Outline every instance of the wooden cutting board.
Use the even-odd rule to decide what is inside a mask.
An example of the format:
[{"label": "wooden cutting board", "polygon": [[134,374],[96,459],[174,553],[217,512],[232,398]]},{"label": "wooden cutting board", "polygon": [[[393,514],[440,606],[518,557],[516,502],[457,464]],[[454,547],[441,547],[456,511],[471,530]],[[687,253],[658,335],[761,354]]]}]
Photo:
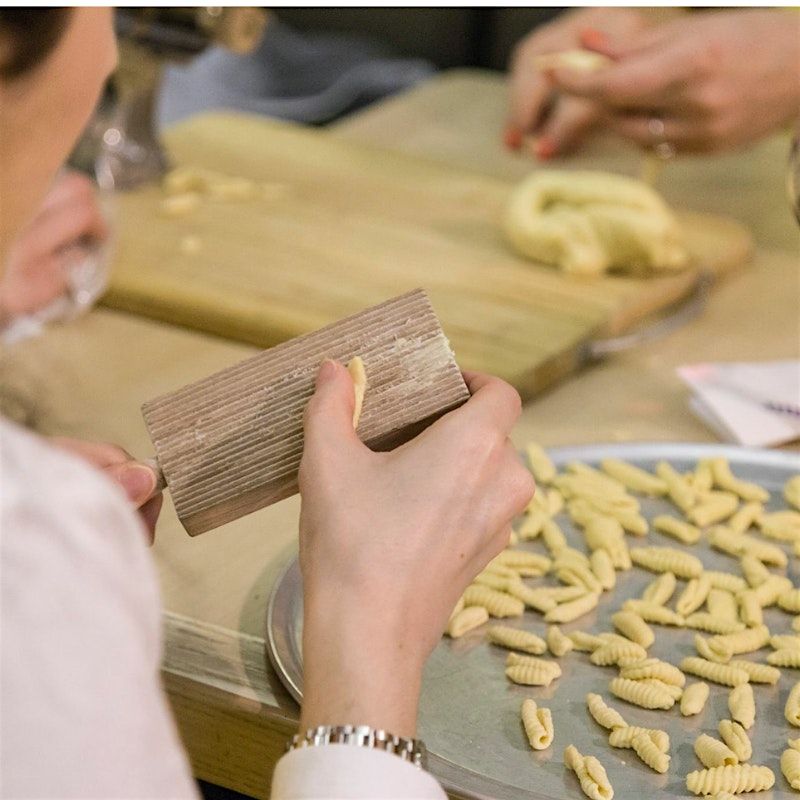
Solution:
[{"label": "wooden cutting board", "polygon": [[[687,294],[702,268],[720,274],[746,262],[753,244],[746,229],[729,219],[705,214],[680,212],[697,269],[654,279],[611,277],[590,280],[571,278],[515,256],[505,244],[498,223],[512,185],[506,181],[336,139],[325,132],[244,115],[214,113],[193,118],[167,131],[165,139],[174,164],[207,168],[267,183],[265,196],[241,201],[206,201],[188,215],[172,219],[161,214],[162,188],[153,185],[121,195],[117,255],[106,305],[266,347],[317,328],[412,288],[426,288],[462,367],[500,374],[528,397],[581,365],[587,341],[627,330]],[[186,252],[186,237],[191,237],[195,252]]]}]

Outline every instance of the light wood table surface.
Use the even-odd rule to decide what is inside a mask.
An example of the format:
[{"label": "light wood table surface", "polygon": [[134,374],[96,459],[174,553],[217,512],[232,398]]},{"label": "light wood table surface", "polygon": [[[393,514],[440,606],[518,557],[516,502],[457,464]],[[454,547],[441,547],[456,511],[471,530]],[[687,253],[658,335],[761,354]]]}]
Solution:
[{"label": "light wood table surface", "polygon": [[[645,440],[714,441],[711,433],[688,412],[688,393],[673,371],[678,364],[706,360],[758,360],[800,357],[800,239],[783,191],[788,139],[777,136],[745,153],[715,158],[679,160],[665,171],[661,187],[673,203],[732,215],[752,227],[759,247],[753,264],[717,286],[706,313],[667,338],[601,363],[526,406],[513,437],[518,445],[534,438],[546,445]],[[297,710],[266,663],[263,639],[266,603],[276,575],[295,550],[299,500],[293,498],[197,539],[187,537],[167,500],[153,553],[159,568],[165,611],[164,681],[197,776],[258,797],[267,797],[271,771],[296,720]],[[118,442],[139,456],[151,454],[139,410],[140,402],[248,356],[253,348],[111,311],[97,310],[86,318],[4,355],[22,392],[36,395],[41,429]],[[330,133],[501,176],[521,176],[535,165],[504,152],[498,143],[506,104],[502,78],[484,72],[449,72],[418,88],[340,123]],[[566,166],[589,166],[636,173],[639,154],[614,141],[593,141],[581,157],[565,161]]]}]

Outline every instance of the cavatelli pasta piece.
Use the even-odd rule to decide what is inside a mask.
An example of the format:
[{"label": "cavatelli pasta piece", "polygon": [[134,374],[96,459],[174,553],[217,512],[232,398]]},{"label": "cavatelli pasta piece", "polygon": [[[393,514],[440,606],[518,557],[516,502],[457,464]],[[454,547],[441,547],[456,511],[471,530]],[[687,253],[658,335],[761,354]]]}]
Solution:
[{"label": "cavatelli pasta piece", "polygon": [[601,695],[594,693],[590,693],[586,695],[587,708],[590,714],[597,723],[603,727],[612,731],[617,728],[626,728],[627,724],[620,714],[614,709],[607,705]]},{"label": "cavatelli pasta piece", "polygon": [[729,529],[735,533],[744,533],[754,525],[760,518],[763,513],[763,505],[758,502],[749,502],[744,504],[728,519],[726,524]]},{"label": "cavatelli pasta piece", "polygon": [[683,689],[672,684],[666,683],[658,679],[652,678],[647,678],[639,681],[640,683],[652,686],[670,695],[675,701],[679,701],[682,697]]},{"label": "cavatelli pasta piece", "polygon": [[792,725],[796,727],[800,727],[800,682],[797,682],[790,691],[784,709],[784,714],[787,721]]},{"label": "cavatelli pasta piece", "polygon": [[757,484],[745,481],[736,477],[732,472],[728,460],[722,457],[711,459],[711,467],[715,485],[721,489],[732,492],[745,501],[768,502],[770,495],[765,489]]},{"label": "cavatelli pasta piece", "polygon": [[731,660],[729,664],[748,673],[750,683],[768,684],[773,685],[777,683],[780,677],[780,672],[777,668],[762,663],[758,663],[745,660]]},{"label": "cavatelli pasta piece", "polygon": [[665,773],[669,769],[670,757],[667,753],[661,751],[647,734],[640,734],[632,740],[632,748],[639,758],[648,766],[656,772],[661,773]]},{"label": "cavatelli pasta piece", "polygon": [[582,586],[586,592],[594,592],[599,594],[603,591],[603,587],[590,568],[584,566],[579,564],[572,564],[570,565],[557,567],[554,572],[556,578],[561,582],[569,585],[578,586]]},{"label": "cavatelli pasta piece", "polygon": [[547,630],[546,637],[547,647],[553,656],[560,657],[571,651],[574,647],[573,641],[561,631],[559,627],[555,625],[550,625]]},{"label": "cavatelli pasta piece", "polygon": [[700,714],[704,708],[710,692],[709,686],[705,682],[699,681],[685,687],[680,702],[680,711],[683,716],[690,716]]},{"label": "cavatelli pasta piece", "polygon": [[783,493],[784,498],[788,504],[799,510],[800,510],[800,475],[795,475],[784,484]]},{"label": "cavatelli pasta piece", "polygon": [[787,612],[796,614],[800,612],[800,588],[794,588],[786,591],[778,596],[777,603],[780,608]]},{"label": "cavatelli pasta piece", "polygon": [[666,547],[639,547],[630,549],[630,555],[633,563],[651,571],[660,573],[671,572],[678,577],[687,579],[699,577],[703,570],[702,562],[696,557],[683,551]]},{"label": "cavatelli pasta piece", "polygon": [[591,551],[603,550],[607,552],[615,569],[625,570],[630,569],[631,563],[627,545],[624,538],[624,530],[618,521],[611,517],[596,514],[589,517],[584,527],[584,534],[587,545]]},{"label": "cavatelli pasta piece", "polygon": [[712,649],[708,640],[704,639],[700,634],[696,634],[694,638],[695,647],[698,653],[703,658],[718,663],[725,664],[730,662],[733,654],[729,647],[722,645],[717,645],[717,649]]},{"label": "cavatelli pasta piece", "polygon": [[694,750],[698,758],[705,767],[710,768],[738,764],[739,760],[736,754],[724,743],[706,734],[702,734],[694,741]]},{"label": "cavatelli pasta piece", "polygon": [[614,588],[616,584],[616,573],[610,554],[604,549],[599,549],[592,552],[590,556],[590,563],[592,572],[603,590],[610,590]]},{"label": "cavatelli pasta piece", "polygon": [[469,606],[450,617],[446,633],[452,638],[459,638],[468,632],[478,627],[488,621],[489,617],[488,611],[483,606]]},{"label": "cavatelli pasta piece", "polygon": [[536,655],[543,654],[547,650],[546,642],[534,633],[508,626],[498,625],[491,625],[487,631],[487,637],[490,642],[499,646]]},{"label": "cavatelli pasta piece", "polygon": [[667,487],[667,493],[670,499],[682,512],[686,513],[696,504],[697,500],[696,492],[689,484],[668,462],[660,461],[656,466],[656,473],[665,483]]},{"label": "cavatelli pasta piece", "polygon": [[770,646],[775,650],[782,649],[800,649],[800,636],[790,635],[776,635],[770,637],[769,642]]},{"label": "cavatelli pasta piece", "polygon": [[660,575],[645,587],[641,600],[658,605],[664,605],[669,601],[675,590],[677,581],[675,575],[669,571]]},{"label": "cavatelli pasta piece", "polygon": [[554,608],[545,613],[544,618],[546,622],[559,623],[564,623],[572,621],[588,613],[597,606],[600,596],[596,593],[587,593],[581,597],[558,605]]},{"label": "cavatelli pasta piece", "polygon": [[683,687],[686,682],[686,677],[678,668],[668,662],[663,661],[656,658],[648,658],[635,663],[627,665],[620,670],[620,677],[627,678],[634,680],[657,679],[665,683],[679,687]]},{"label": "cavatelli pasta piece", "polygon": [[473,579],[473,583],[487,586],[498,591],[507,592],[510,586],[522,586],[521,578],[516,573],[511,577],[506,577],[493,571],[482,571]]},{"label": "cavatelli pasta piece", "polygon": [[685,477],[696,492],[701,494],[709,491],[713,488],[714,482],[713,473],[709,459],[701,459],[697,464],[693,472],[687,473]]},{"label": "cavatelli pasta piece", "polygon": [[567,465],[567,472],[573,476],[577,476],[590,485],[594,486],[609,496],[629,497],[626,487],[620,481],[589,465],[579,461],[571,462]]},{"label": "cavatelli pasta piece", "polygon": [[523,701],[521,709],[521,719],[528,740],[532,749],[537,750],[547,749],[552,743],[554,736],[554,730],[552,716],[550,709],[544,708],[538,708],[536,703],[532,698],[528,698]]},{"label": "cavatelli pasta piece", "polygon": [[727,519],[738,509],[739,499],[737,495],[731,492],[721,491],[714,491],[707,494],[692,508],[687,513],[687,519],[692,523],[700,527],[706,527]]},{"label": "cavatelli pasta piece", "polygon": [[670,625],[678,627],[684,627],[684,618],[672,610],[665,606],[642,600],[630,599],[623,604],[623,610],[632,612],[638,615],[647,622],[665,625]]},{"label": "cavatelli pasta piece", "polygon": [[743,578],[728,572],[709,570],[705,570],[704,574],[709,577],[713,588],[722,589],[731,592],[735,594],[747,588],[747,584]]},{"label": "cavatelli pasta piece", "polygon": [[739,764],[694,771],[688,774],[686,780],[687,789],[697,795],[714,794],[725,791],[736,794],[744,792],[765,791],[774,785],[775,777],[771,769],[765,766],[745,764]]},{"label": "cavatelli pasta piece", "polygon": [[526,606],[533,608],[539,612],[544,613],[557,605],[557,601],[551,596],[543,594],[541,589],[535,589],[519,581],[508,583],[506,589],[508,594],[520,601]]},{"label": "cavatelli pasta piece", "polygon": [[763,610],[757,594],[752,589],[739,593],[738,600],[740,608],[740,617],[742,622],[749,627],[755,627],[763,624]]},{"label": "cavatelli pasta piece", "polygon": [[747,730],[754,724],[756,711],[755,700],[752,687],[748,682],[737,686],[730,690],[728,698],[728,707],[732,719],[740,724]]},{"label": "cavatelli pasta piece", "polygon": [[768,664],[778,667],[782,667],[800,669],[800,650],[794,649],[783,649],[772,652],[767,658]]},{"label": "cavatelli pasta piece", "polygon": [[490,561],[483,569],[481,574],[491,574],[511,579],[520,580],[520,576],[517,571],[509,567],[499,564]]},{"label": "cavatelli pasta piece", "polygon": [[645,684],[640,681],[636,681],[624,678],[614,678],[611,682],[609,688],[613,694],[623,700],[643,708],[669,710],[675,704],[675,698],[665,691],[655,686]]},{"label": "cavatelli pasta piece", "polygon": [[765,646],[770,641],[770,632],[766,625],[761,624],[752,628],[745,629],[735,633],[715,636],[708,640],[711,648],[718,651],[727,651],[734,655],[755,651]]},{"label": "cavatelli pasta piece", "polygon": [[652,520],[652,524],[655,529],[680,541],[686,544],[693,544],[699,541],[701,534],[700,529],[693,525],[684,521],[668,515],[659,515]]},{"label": "cavatelli pasta piece", "polygon": [[725,664],[715,663],[702,658],[694,657],[685,657],[680,664],[680,669],[685,673],[689,673],[716,683],[733,687],[749,681],[748,673],[741,669]]},{"label": "cavatelli pasta piece", "polygon": [[781,567],[786,566],[788,560],[784,551],[778,546],[756,538],[748,534],[736,534],[728,526],[716,525],[708,531],[708,537],[711,547],[734,556],[741,556],[748,553],[766,564]]},{"label": "cavatelli pasta piece", "polygon": [[745,579],[751,588],[755,588],[771,577],[771,573],[763,563],[750,553],[745,552],[740,559],[740,568]]},{"label": "cavatelli pasta piece", "polygon": [[771,575],[770,578],[752,590],[755,594],[762,607],[767,607],[775,604],[780,596],[793,587],[790,579],[783,576],[775,575]]},{"label": "cavatelli pasta piece", "polygon": [[526,685],[547,686],[555,679],[561,676],[561,670],[558,663],[530,656],[523,656],[511,651],[506,660],[506,676],[515,683]]},{"label": "cavatelli pasta piece", "polygon": [[540,536],[546,548],[552,557],[556,557],[559,552],[567,547],[567,541],[563,532],[557,523],[552,520],[546,520],[543,525]]},{"label": "cavatelli pasta piece", "polygon": [[622,610],[613,614],[611,618],[613,625],[621,634],[642,647],[646,649],[650,647],[655,640],[655,635],[653,631],[639,615],[632,612]]},{"label": "cavatelli pasta piece", "polygon": [[697,578],[690,579],[683,591],[679,596],[675,605],[675,610],[680,614],[685,617],[691,614],[704,605],[711,589],[711,583],[709,578],[702,574]]},{"label": "cavatelli pasta piece", "polygon": [[736,755],[740,762],[748,761],[752,756],[752,745],[746,732],[740,724],[730,720],[724,719],[719,722],[718,729],[720,735],[725,743]]},{"label": "cavatelli pasta piece", "polygon": [[760,531],[765,537],[784,542],[794,542],[800,540],[800,511],[786,510],[763,514],[758,521]]},{"label": "cavatelli pasta piece", "polygon": [[604,640],[598,636],[584,631],[577,630],[569,633],[567,635],[573,643],[576,650],[583,652],[592,652],[596,649],[604,644]]},{"label": "cavatelli pasta piece", "polygon": [[706,601],[708,612],[713,615],[722,618],[735,621],[738,617],[738,605],[735,596],[729,591],[722,589],[712,589],[710,591]]},{"label": "cavatelli pasta piece", "polygon": [[584,588],[571,586],[559,586],[557,587],[540,587],[533,590],[544,596],[552,598],[557,603],[567,602],[581,597],[586,593]]},{"label": "cavatelli pasta piece", "polygon": [[794,791],[800,791],[800,752],[792,748],[788,748],[782,752],[780,763],[781,770],[786,780]]},{"label": "cavatelli pasta piece", "polygon": [[565,749],[564,760],[566,767],[573,771],[578,779],[583,793],[592,800],[611,800],[615,794],[609,781],[605,770],[595,757],[582,755],[572,744]]},{"label": "cavatelli pasta piece", "polygon": [[532,508],[526,515],[517,529],[518,537],[520,541],[528,541],[536,539],[540,535],[544,523],[548,518],[546,512],[538,508]]},{"label": "cavatelli pasta piece", "polygon": [[633,744],[633,739],[642,734],[647,735],[658,749],[662,752],[668,752],[670,744],[669,737],[666,731],[659,729],[654,729],[637,726],[616,727],[609,735],[609,743],[612,747],[621,748],[632,748]]},{"label": "cavatelli pasta piece", "polygon": [[591,663],[600,666],[617,665],[623,660],[640,660],[646,658],[646,650],[634,642],[626,640],[626,643],[614,642],[605,644],[593,651],[590,657]]},{"label": "cavatelli pasta piece", "polygon": [[545,556],[525,550],[511,549],[506,549],[497,555],[490,563],[498,564],[502,566],[510,567],[521,574],[526,574],[519,571],[522,568],[531,568],[536,570],[536,575],[545,574],[549,571],[552,565],[552,561]]},{"label": "cavatelli pasta piece", "polygon": [[708,612],[695,612],[684,619],[685,626],[697,630],[702,630],[710,633],[721,634],[728,634],[744,630],[744,624],[738,620],[730,620],[716,617]]},{"label": "cavatelli pasta piece", "polygon": [[522,601],[508,594],[494,590],[486,586],[473,584],[466,588],[463,596],[467,607],[474,606],[483,606],[493,617],[507,617],[522,616],[524,609],[524,605]]},{"label": "cavatelli pasta piece", "polygon": [[638,467],[617,459],[606,459],[601,462],[602,469],[609,475],[621,483],[629,490],[652,496],[658,496],[666,494],[667,486],[664,480]]},{"label": "cavatelli pasta piece", "polygon": [[556,475],[556,469],[552,461],[542,446],[535,442],[527,443],[526,450],[529,467],[537,482],[541,484],[550,484]]}]

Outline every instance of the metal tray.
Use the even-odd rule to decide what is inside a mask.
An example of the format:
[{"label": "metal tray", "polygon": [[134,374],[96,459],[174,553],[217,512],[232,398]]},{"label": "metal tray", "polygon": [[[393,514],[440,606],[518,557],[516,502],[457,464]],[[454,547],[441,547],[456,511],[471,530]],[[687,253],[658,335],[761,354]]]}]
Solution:
[{"label": "metal tray", "polygon": [[[727,688],[711,684],[711,696],[702,714],[682,719],[677,704],[670,712],[641,710],[612,696],[607,688],[617,669],[593,666],[585,653],[572,652],[559,660],[564,675],[546,688],[514,686],[504,677],[505,650],[486,644],[482,628],[458,640],[441,639],[426,667],[420,709],[418,732],[430,751],[430,769],[450,793],[465,798],[496,798],[500,800],[552,800],[582,796],[574,776],[563,768],[564,746],[573,742],[581,752],[598,756],[606,768],[618,800],[638,800],[652,795],[664,797],[687,796],[685,774],[702,766],[693,753],[693,741],[702,731],[715,735],[718,721],[727,716]],[[700,457],[725,456],[730,460],[737,475],[764,485],[772,494],[770,510],[784,507],[780,489],[788,476],[800,472],[800,457],[794,454],[716,445],[658,443],[605,445],[554,449],[549,453],[559,467],[575,459],[594,465],[604,458],[619,458],[651,470],[659,459],[669,460],[679,471],[691,468]],[[286,688],[299,701],[302,695],[302,585],[297,560],[292,561],[277,583],[269,604],[267,624],[268,654]],[[767,764],[777,775],[772,791],[750,795],[755,800],[789,798],[791,794],[778,766],[787,737],[799,734],[784,721],[783,708],[788,692],[800,673],[785,669],[777,686],[756,685],[757,721],[750,733],[753,745],[752,763]],[[657,775],[640,762],[632,751],[610,748],[605,731],[588,716],[584,696],[590,691],[601,693],[632,724],[666,729],[670,735],[672,761],[667,775]],[[619,574],[615,591],[604,594],[596,611],[564,626],[563,630],[611,631],[610,615],[628,598],[639,595],[653,575],[636,568]],[[534,753],[528,746],[519,718],[520,704],[526,696],[552,709],[556,737],[550,749]],[[683,656],[695,654],[692,642],[694,631],[656,627],[657,639],[649,653],[677,664]],[[701,558],[707,568],[738,571],[735,559],[699,545],[685,548]],[[765,612],[765,621],[775,633],[790,631],[788,616],[773,607]],[[546,628],[541,615],[527,610],[522,620],[510,622],[543,636]],[[674,510],[667,501],[640,498],[646,517]],[[579,532],[564,514],[557,517],[570,543],[584,549]],[[655,531],[639,541],[682,548],[681,544]],[[798,559],[791,558],[786,574],[798,585]],[[541,542],[520,544],[522,548],[544,553]],[[764,650],[754,656],[763,662]]]}]

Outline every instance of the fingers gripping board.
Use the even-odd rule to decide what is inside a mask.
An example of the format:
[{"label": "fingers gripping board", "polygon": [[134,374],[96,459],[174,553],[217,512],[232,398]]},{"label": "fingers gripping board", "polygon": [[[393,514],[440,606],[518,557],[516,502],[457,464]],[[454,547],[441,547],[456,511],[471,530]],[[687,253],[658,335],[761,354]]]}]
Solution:
[{"label": "fingers gripping board", "polygon": [[368,385],[358,426],[359,437],[373,450],[388,450],[408,440],[445,413],[463,404],[470,397],[451,349],[424,291],[416,290],[363,311],[317,331],[286,342],[199,381],[145,403],[141,410],[180,520],[190,535],[197,535],[296,493],[298,471],[303,449],[303,415],[321,362],[328,357],[344,363],[359,355],[363,361]]}]

